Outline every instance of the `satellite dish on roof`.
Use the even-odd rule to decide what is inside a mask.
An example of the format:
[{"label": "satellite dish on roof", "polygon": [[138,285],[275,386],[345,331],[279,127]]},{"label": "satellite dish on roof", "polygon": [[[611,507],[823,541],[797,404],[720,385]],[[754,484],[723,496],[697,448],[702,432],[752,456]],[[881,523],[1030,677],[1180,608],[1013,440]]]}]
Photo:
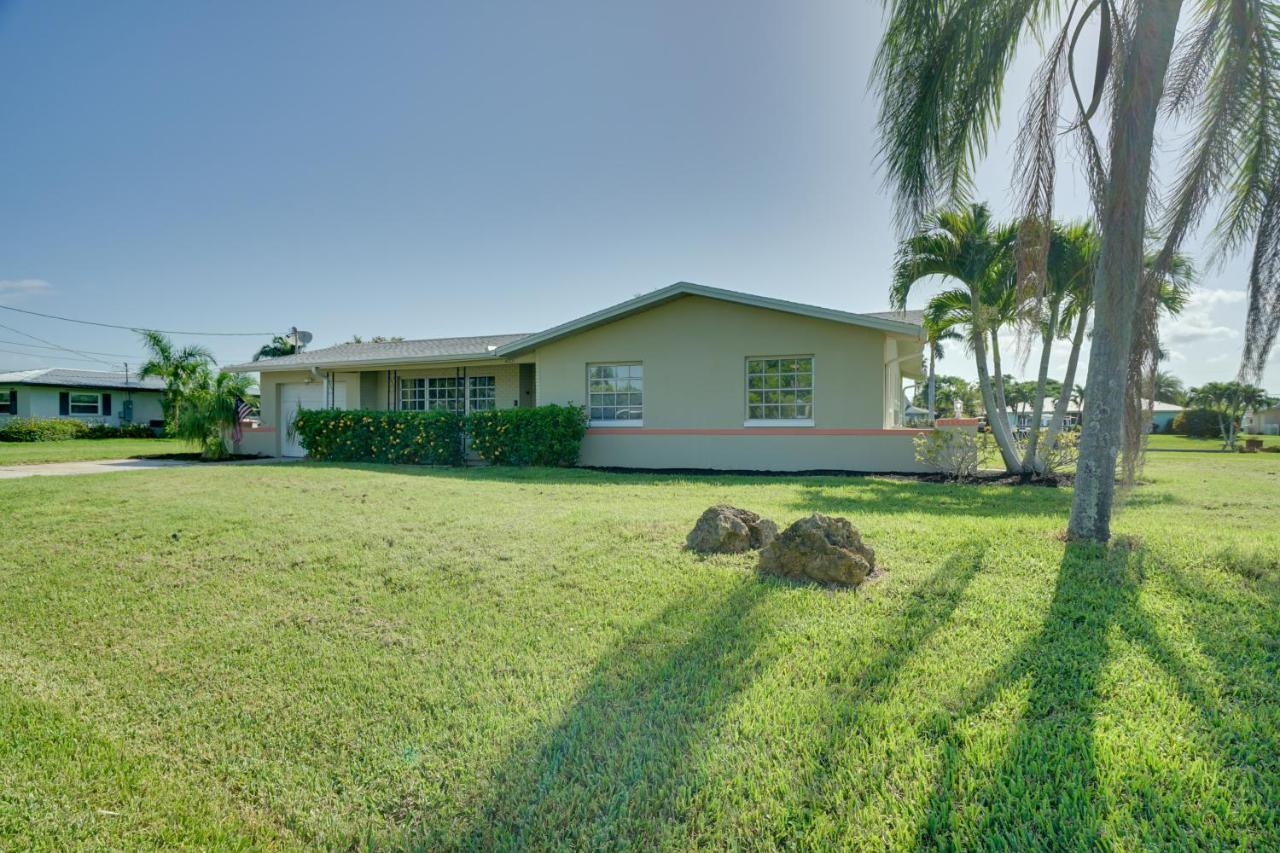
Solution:
[{"label": "satellite dish on roof", "polygon": [[300,331],[294,326],[286,336],[286,339],[296,347],[303,347],[310,343],[313,339],[313,335],[308,331]]}]

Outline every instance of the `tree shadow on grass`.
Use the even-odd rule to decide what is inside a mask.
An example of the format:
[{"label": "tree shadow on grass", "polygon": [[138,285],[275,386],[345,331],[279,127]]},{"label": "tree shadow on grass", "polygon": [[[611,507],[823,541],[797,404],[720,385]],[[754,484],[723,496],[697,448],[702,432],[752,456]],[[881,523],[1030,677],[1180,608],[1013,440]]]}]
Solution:
[{"label": "tree shadow on grass", "polygon": [[[1108,803],[1117,782],[1113,769],[1105,774],[1097,750],[1096,728],[1100,708],[1109,697],[1102,695],[1105,670],[1116,638],[1135,643],[1171,680],[1179,697],[1197,710],[1202,737],[1197,758],[1229,764],[1218,745],[1244,737],[1256,739],[1259,716],[1251,720],[1230,719],[1219,711],[1220,697],[1164,638],[1159,626],[1138,604],[1147,566],[1146,552],[1122,541],[1110,547],[1069,543],[1063,556],[1052,602],[1042,627],[974,695],[963,711],[941,725],[941,762],[933,796],[917,834],[919,846],[952,848],[976,845],[1014,849],[1097,849],[1115,842],[1107,833]],[[1194,800],[1167,797],[1159,779],[1149,779],[1131,796],[1143,801],[1134,809],[1144,841],[1171,845],[1214,843],[1215,835],[1195,841],[1190,828],[1211,829],[1223,815],[1204,821]],[[1007,746],[989,773],[973,769],[973,760],[966,762],[966,723],[988,711],[1006,689],[1026,684],[1026,703]],[[1252,805],[1265,800],[1276,784],[1256,777],[1235,795]],[[976,823],[977,838],[967,834]]]},{"label": "tree shadow on grass", "polygon": [[[773,595],[797,585],[782,580],[749,577],[727,594],[708,600],[675,603],[637,629],[596,664],[588,683],[558,722],[538,732],[496,772],[493,789],[460,839],[445,834],[419,842],[426,846],[457,846],[474,849],[563,847],[590,849],[619,846],[654,847],[688,836],[686,809],[704,802],[712,814],[719,791],[714,774],[727,770],[722,764],[703,760],[727,709],[779,658],[787,644],[777,642],[778,625],[761,607]],[[903,610],[881,632],[892,641],[857,672],[840,672],[832,697],[854,685],[852,701],[880,690],[921,643],[946,622],[981,565],[980,554],[967,553],[946,562],[909,597]],[[854,608],[861,593],[836,592],[805,586],[813,595],[845,595]]]}]

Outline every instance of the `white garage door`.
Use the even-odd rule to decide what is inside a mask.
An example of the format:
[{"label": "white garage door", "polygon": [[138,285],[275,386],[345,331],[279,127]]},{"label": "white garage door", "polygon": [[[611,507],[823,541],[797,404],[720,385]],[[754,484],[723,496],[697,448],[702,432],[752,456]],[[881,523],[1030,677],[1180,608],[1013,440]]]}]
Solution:
[{"label": "white garage door", "polygon": [[[298,441],[298,437],[289,435],[289,427],[300,409],[320,409],[327,408],[326,387],[322,381],[312,383],[284,383],[279,387],[281,422],[284,426],[284,434],[282,438],[282,455],[289,457],[301,457],[306,455],[306,451]],[[338,382],[333,385],[333,408],[346,409],[345,383]]]}]

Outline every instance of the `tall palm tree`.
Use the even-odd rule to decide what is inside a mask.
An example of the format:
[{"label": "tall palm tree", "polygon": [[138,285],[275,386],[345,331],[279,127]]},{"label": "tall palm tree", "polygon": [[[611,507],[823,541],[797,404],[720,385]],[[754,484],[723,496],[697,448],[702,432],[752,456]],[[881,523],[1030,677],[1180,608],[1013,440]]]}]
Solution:
[{"label": "tall palm tree", "polygon": [[[1131,363],[1147,363],[1155,343],[1156,283],[1143,273],[1147,209],[1163,210],[1157,272],[1163,269],[1208,208],[1225,210],[1215,232],[1221,254],[1253,242],[1249,313],[1241,373],[1258,376],[1280,329],[1280,116],[1280,4],[1258,0],[1150,0],[938,2],[934,0],[887,0],[889,19],[874,69],[881,96],[882,159],[897,193],[900,222],[910,231],[935,207],[964,199],[996,126],[1007,73],[1019,46],[1028,41],[1048,51],[1024,111],[1015,170],[1028,241],[1020,249],[1019,294],[1038,297],[1045,283],[1037,273],[1047,255],[1047,224],[1051,222],[1063,91],[1072,91],[1071,130],[1077,135],[1102,235],[1094,288],[1095,335],[1089,362],[1090,385],[1069,532],[1075,538],[1107,540]],[[1152,154],[1162,105],[1166,114],[1195,126],[1188,151],[1163,205],[1152,203]],[[1092,93],[1081,94],[1074,57],[1081,25],[1097,14],[1101,27]],[[1104,100],[1109,104],[1109,138],[1100,143],[1091,124]],[[1174,48],[1180,23],[1186,36]]]},{"label": "tall palm tree", "polygon": [[1146,392],[1149,400],[1181,405],[1186,401],[1186,389],[1181,379],[1166,371],[1158,371],[1154,376]]},{"label": "tall palm tree", "polygon": [[[989,337],[994,341],[1001,319],[992,298],[1002,291],[1012,266],[1012,235],[994,225],[989,209],[980,203],[963,209],[939,211],[930,215],[920,230],[903,241],[896,260],[890,298],[893,308],[904,309],[912,287],[923,279],[936,276],[954,279],[964,285],[957,302],[968,302],[969,341],[974,350],[981,392],[988,421],[1006,467],[1011,471],[1018,470],[1019,460],[1007,422],[1002,396],[998,397],[987,362],[987,342]],[[995,369],[999,377],[998,343],[994,343]]]},{"label": "tall palm tree", "polygon": [[141,377],[157,377],[163,379],[166,387],[162,399],[162,408],[166,422],[172,428],[176,428],[182,397],[202,370],[215,361],[210,349],[199,345],[188,345],[180,348],[175,345],[172,340],[160,332],[146,330],[140,332],[143,343],[149,353],[149,358],[141,367],[139,373]]}]

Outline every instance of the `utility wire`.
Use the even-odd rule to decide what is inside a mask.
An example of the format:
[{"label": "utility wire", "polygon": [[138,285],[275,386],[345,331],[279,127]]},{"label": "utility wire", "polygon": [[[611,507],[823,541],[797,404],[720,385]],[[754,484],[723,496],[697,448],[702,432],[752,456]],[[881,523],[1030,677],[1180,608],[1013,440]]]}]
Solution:
[{"label": "utility wire", "polygon": [[0,324],[0,329],[4,329],[22,336],[50,346],[55,349],[72,353],[90,361],[94,361],[114,367],[117,363],[98,358],[81,351],[59,345],[53,342],[30,334],[6,325]]},{"label": "utility wire", "polygon": [[[0,344],[5,344],[31,348],[57,350],[65,348],[58,346],[24,343],[19,341],[12,341],[0,339]],[[137,361],[141,361],[146,360],[141,356],[95,351],[83,351],[91,355],[112,356]]]},{"label": "utility wire", "polygon": [[196,336],[230,336],[253,337],[276,336],[279,332],[203,332],[156,329],[140,325],[124,325],[82,320],[17,308],[13,306],[0,305],[0,309],[7,310],[39,317],[86,325],[140,332],[141,331],[154,331],[166,334]]},{"label": "utility wire", "polygon": [[[57,355],[48,357],[56,361],[65,361],[89,363],[102,364],[107,364],[114,367],[116,363],[105,362],[98,359],[90,359]],[[28,357],[32,357],[35,354],[28,352],[22,352],[5,349],[0,349],[0,353],[4,353]],[[124,364],[123,362],[118,364]]]}]

